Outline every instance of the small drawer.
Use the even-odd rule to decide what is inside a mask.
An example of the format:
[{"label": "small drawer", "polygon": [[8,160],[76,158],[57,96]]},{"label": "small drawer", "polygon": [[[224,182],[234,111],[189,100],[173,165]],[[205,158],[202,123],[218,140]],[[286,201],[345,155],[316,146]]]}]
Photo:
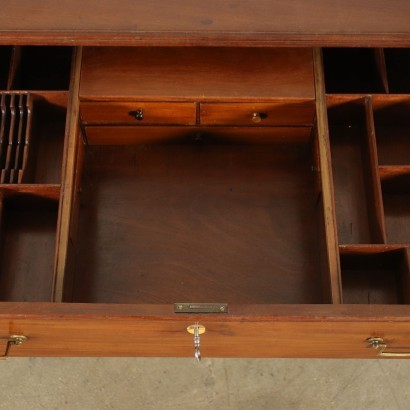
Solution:
[{"label": "small drawer", "polygon": [[200,123],[206,125],[246,125],[267,126],[312,126],[315,112],[315,106],[314,101],[301,103],[291,103],[287,102],[283,103],[202,103],[200,107]]},{"label": "small drawer", "polygon": [[196,103],[154,102],[83,102],[80,109],[83,123],[90,124],[90,123],[103,124],[123,123],[132,124],[165,124],[194,125],[196,122]]}]

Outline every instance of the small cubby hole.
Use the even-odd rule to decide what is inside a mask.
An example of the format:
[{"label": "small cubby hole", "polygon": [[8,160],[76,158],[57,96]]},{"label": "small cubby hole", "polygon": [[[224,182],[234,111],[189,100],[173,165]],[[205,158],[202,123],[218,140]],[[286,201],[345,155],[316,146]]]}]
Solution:
[{"label": "small cubby hole", "polygon": [[12,193],[6,194],[0,189],[1,199],[0,203],[1,207],[0,219],[1,223],[0,236],[0,301],[17,301],[46,302],[51,300],[51,293],[54,263],[55,246],[58,212],[58,204],[57,200],[30,194]]},{"label": "small cubby hole", "polygon": [[61,179],[66,119],[67,107],[67,93],[45,93],[43,94],[33,94],[33,101],[31,146],[28,153],[26,178],[22,183],[43,184],[61,184]]},{"label": "small cubby hole", "polygon": [[410,94],[410,48],[396,48],[394,49],[384,49],[389,88],[389,92],[392,94]]},{"label": "small cubby hole", "polygon": [[410,96],[373,96],[372,100],[376,139],[378,155],[378,162],[380,166],[410,166]]},{"label": "small cubby hole", "polygon": [[392,175],[386,175],[381,184],[382,188],[384,213],[387,237],[387,242],[391,244],[410,244],[410,173],[406,172],[401,174],[399,173]]},{"label": "small cubby hole", "polygon": [[410,304],[409,255],[409,248],[397,249],[373,249],[369,248],[361,253],[349,252],[346,253],[342,252],[340,256],[342,277],[343,301],[346,304]]},{"label": "small cubby hole", "polygon": [[386,84],[383,49],[361,48],[323,48],[323,56],[326,93],[330,94],[337,93],[346,94],[361,93],[386,93]]},{"label": "small cubby hole", "polygon": [[371,142],[371,134],[369,130],[369,124],[366,114],[366,106],[367,102],[365,98],[335,98],[328,98],[328,108],[329,130],[337,222],[339,244],[357,244],[384,243],[384,232],[380,218],[381,208],[380,187],[377,191],[377,170]]},{"label": "small cubby hole", "polygon": [[14,47],[10,69],[10,90],[69,90],[72,53],[72,47],[36,46],[22,46],[20,47]]},{"label": "small cubby hole", "polygon": [[9,73],[13,48],[14,47],[8,46],[0,46],[0,91],[2,90],[6,90],[8,85]]}]

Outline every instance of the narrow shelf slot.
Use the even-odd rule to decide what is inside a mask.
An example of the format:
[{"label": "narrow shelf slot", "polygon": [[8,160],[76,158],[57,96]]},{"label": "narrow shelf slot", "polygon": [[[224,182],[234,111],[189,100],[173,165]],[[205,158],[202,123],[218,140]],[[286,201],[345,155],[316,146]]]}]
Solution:
[{"label": "narrow shelf slot", "polygon": [[323,50],[326,93],[330,94],[335,93],[347,94],[354,93],[387,93],[386,87],[387,83],[385,77],[386,69],[384,65],[384,61],[380,54],[380,49],[362,48],[324,48]]},{"label": "narrow shelf slot", "polygon": [[72,47],[32,46],[24,46],[22,47],[16,47],[13,56],[14,61],[12,61],[13,72],[11,73],[10,90],[68,90],[69,86],[72,54]]},{"label": "narrow shelf slot", "polygon": [[408,255],[408,249],[401,247],[395,247],[363,245],[358,247],[351,246],[345,247],[340,247],[340,254],[342,274],[342,278],[343,300],[345,304],[410,304],[410,294],[409,279],[410,271]]},{"label": "narrow shelf slot", "polygon": [[46,302],[51,300],[51,291],[54,259],[58,209],[58,201],[29,193],[3,192],[1,194],[1,224],[0,247],[0,301],[41,301]]},{"label": "narrow shelf slot", "polygon": [[390,93],[395,94],[410,94],[410,49],[408,48],[405,49],[399,48],[395,49],[384,49]]},{"label": "narrow shelf slot", "polygon": [[378,179],[378,170],[370,103],[368,98],[328,97],[328,107],[329,129],[335,196],[336,215],[338,230],[339,244],[384,243],[385,235],[380,187],[380,183]]}]

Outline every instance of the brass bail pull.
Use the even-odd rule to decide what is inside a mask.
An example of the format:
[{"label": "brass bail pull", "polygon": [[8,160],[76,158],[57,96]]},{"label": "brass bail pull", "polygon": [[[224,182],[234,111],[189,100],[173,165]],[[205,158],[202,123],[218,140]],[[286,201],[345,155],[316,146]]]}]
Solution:
[{"label": "brass bail pull", "polygon": [[0,355],[0,360],[6,360],[9,355],[10,350],[12,346],[19,346],[23,344],[28,338],[26,336],[22,335],[12,335],[7,338],[7,341],[5,351],[3,355]]},{"label": "brass bail pull", "polygon": [[377,351],[378,356],[387,357],[410,357],[410,347],[389,347],[384,339],[380,337],[371,337],[366,340],[369,346],[373,348]]},{"label": "brass bail pull", "polygon": [[200,323],[196,323],[196,324],[188,326],[187,329],[188,333],[192,334],[194,337],[194,356],[198,362],[201,360],[200,343],[200,335],[204,333],[205,333],[206,330],[204,326],[199,324]]}]

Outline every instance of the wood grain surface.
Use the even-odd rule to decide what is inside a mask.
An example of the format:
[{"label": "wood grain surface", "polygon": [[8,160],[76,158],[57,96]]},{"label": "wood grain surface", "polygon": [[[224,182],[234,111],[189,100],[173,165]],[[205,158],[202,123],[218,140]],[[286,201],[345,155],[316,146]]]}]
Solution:
[{"label": "wood grain surface", "polygon": [[255,102],[270,101],[280,98],[299,99],[303,102],[314,99],[314,88],[312,50],[308,48],[300,49],[289,48],[285,49],[255,48],[184,48],[180,47],[170,48],[159,47],[123,48],[119,47],[95,48],[84,48],[81,77],[80,98],[84,100],[161,101],[251,101]]},{"label": "wood grain surface", "polygon": [[222,45],[249,44],[312,45],[320,46],[335,44],[356,45],[409,44],[410,4],[405,0],[315,0],[307,2],[302,0],[241,0],[234,2],[178,0],[173,2],[155,0],[148,2],[125,0],[117,2],[110,0],[96,1],[64,0],[57,3],[49,0],[37,0],[11,1],[1,0],[0,5],[2,12],[0,19],[0,42],[13,43],[37,44],[41,43],[66,44],[111,44],[115,45],[132,44],[181,44]]},{"label": "wood grain surface", "polygon": [[[236,129],[226,129],[220,134],[218,129],[210,128],[201,133],[192,133],[183,140],[131,146],[89,146],[85,154],[79,224],[77,270],[74,285],[74,302],[146,303],[173,303],[182,300],[240,303],[322,303],[322,290],[317,238],[323,234],[317,212],[316,173],[312,172],[312,148],[308,132],[305,139],[292,140],[263,128],[260,132],[238,128],[238,143]],[[266,139],[262,144],[258,143],[258,134],[264,134]]]}]

